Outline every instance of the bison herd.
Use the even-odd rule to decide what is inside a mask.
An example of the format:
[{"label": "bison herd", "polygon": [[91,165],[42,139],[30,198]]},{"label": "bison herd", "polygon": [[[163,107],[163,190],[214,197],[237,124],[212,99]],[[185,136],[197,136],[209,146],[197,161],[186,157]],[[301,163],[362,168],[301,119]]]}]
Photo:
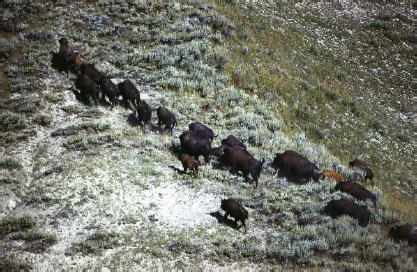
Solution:
[{"label": "bison herd", "polygon": [[[150,106],[140,98],[140,92],[130,80],[126,80],[116,85],[104,73],[97,70],[93,64],[84,63],[78,53],[72,50],[66,38],[60,38],[59,42],[60,46],[58,53],[52,52],[52,65],[59,70],[67,73],[71,70],[78,74],[75,85],[79,92],[80,97],[88,100],[92,99],[94,105],[99,105],[100,97],[103,102],[107,98],[113,110],[119,100],[121,94],[124,105],[132,109],[136,116],[143,130],[145,130],[145,125],[150,125],[152,114]],[[200,164],[199,157],[203,157],[205,163],[209,163],[212,156],[216,158],[220,166],[229,167],[232,174],[242,173],[246,181],[250,175],[256,187],[266,159],[258,160],[249,152],[244,144],[234,135],[230,135],[221,141],[221,145],[217,147],[212,147],[213,140],[216,136],[213,130],[200,122],[194,122],[189,124],[187,131],[182,132],[180,136],[180,150],[178,157],[182,164],[185,174],[189,169],[194,176],[198,177],[198,168]],[[317,166],[302,155],[292,150],[287,150],[282,153],[277,153],[271,164],[277,171],[277,175],[284,177],[290,182],[302,184],[312,181],[317,182],[321,179],[326,178],[338,181],[334,189],[351,195],[357,199],[363,201],[370,200],[376,205],[376,196],[354,180],[350,180],[333,170],[320,170]],[[371,213],[365,208],[348,199],[343,198],[338,200],[332,200],[324,207],[323,212],[333,218],[346,215],[358,220],[359,225],[366,227],[372,217]],[[221,209],[225,210],[224,220],[229,215],[233,217],[236,223],[240,221],[246,232],[245,220],[248,219],[248,211],[237,201],[233,199],[226,199],[221,201]],[[412,244],[417,244],[417,226],[412,224],[406,224],[401,226],[396,226],[390,229],[389,235],[396,239],[406,239]],[[164,107],[159,107],[157,111],[158,127],[163,131],[167,131],[173,136],[173,130],[177,125],[176,117],[171,111]],[[349,166],[361,169],[365,175],[365,182],[368,178],[372,183],[373,173],[369,165],[358,159],[349,162]]]}]

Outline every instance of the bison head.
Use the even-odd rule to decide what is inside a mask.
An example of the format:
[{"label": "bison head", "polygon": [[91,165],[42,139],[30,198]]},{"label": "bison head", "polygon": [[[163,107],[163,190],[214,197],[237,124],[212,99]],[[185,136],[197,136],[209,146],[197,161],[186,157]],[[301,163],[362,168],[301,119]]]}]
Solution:
[{"label": "bison head", "polygon": [[68,45],[69,43],[67,38],[63,37],[64,38],[59,39],[59,44],[62,45]]},{"label": "bison head", "polygon": [[265,161],[263,158],[261,161],[256,161],[256,163],[251,166],[250,172],[252,177],[255,182],[255,187],[257,187],[258,181],[259,178],[262,170],[262,167]]},{"label": "bison head", "polygon": [[389,236],[395,239],[398,239],[400,236],[400,231],[398,226],[395,226],[391,228],[389,232]]}]

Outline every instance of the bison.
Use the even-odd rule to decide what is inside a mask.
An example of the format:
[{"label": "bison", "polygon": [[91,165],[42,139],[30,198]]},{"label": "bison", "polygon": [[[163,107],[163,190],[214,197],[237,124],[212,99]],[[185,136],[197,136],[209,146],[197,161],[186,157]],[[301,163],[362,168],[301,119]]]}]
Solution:
[{"label": "bison", "polygon": [[241,221],[242,225],[244,228],[245,234],[246,232],[246,227],[245,220],[248,219],[248,211],[237,201],[233,199],[225,199],[221,201],[221,209],[225,211],[224,220],[226,220],[228,216],[229,215],[235,219],[236,224],[237,226],[238,221]]},{"label": "bison", "polygon": [[102,100],[104,101],[106,96],[107,96],[110,102],[111,106],[111,111],[116,104],[118,100],[118,97],[119,95],[117,86],[107,77],[104,76],[99,79],[99,85],[102,92]]},{"label": "bison", "polygon": [[177,124],[176,118],[174,114],[170,111],[164,107],[159,107],[157,110],[158,124],[157,122],[158,127],[161,127],[163,123],[165,126],[164,130],[169,130],[172,136],[173,132],[173,129]]},{"label": "bison", "polygon": [[238,139],[233,135],[229,135],[227,138],[222,140],[221,143],[223,145],[229,146],[230,147],[239,146],[243,148],[244,149],[246,149],[246,146]]},{"label": "bison", "polygon": [[396,240],[407,240],[410,246],[417,245],[417,224],[406,223],[406,224],[399,226],[395,226],[391,228],[388,235]]},{"label": "bison", "polygon": [[96,69],[93,64],[86,63],[82,63],[80,67],[81,73],[81,74],[89,76],[96,84],[100,84],[100,81],[101,77],[105,76],[104,74]]},{"label": "bison", "polygon": [[201,136],[193,131],[186,131],[181,134],[179,138],[180,138],[181,148],[182,152],[192,156],[197,160],[201,154],[204,158],[205,162],[208,163],[210,162],[210,157],[211,145],[209,141],[205,138]]},{"label": "bison", "polygon": [[324,213],[334,218],[344,215],[347,215],[353,218],[358,220],[360,226],[365,227],[369,224],[371,213],[365,208],[358,205],[352,201],[347,199],[341,199],[337,200],[330,200],[324,209]]},{"label": "bison", "polygon": [[364,180],[365,182],[368,178],[370,180],[373,185],[373,180],[372,182],[373,177],[373,173],[369,165],[364,162],[363,161],[358,159],[355,159],[349,162],[349,164],[350,167],[356,167],[360,169],[365,172],[365,176]]},{"label": "bison", "polygon": [[191,156],[187,154],[181,153],[178,157],[181,162],[183,166],[185,174],[187,171],[187,169],[190,169],[196,178],[198,174],[198,165],[199,165],[198,161]]},{"label": "bison", "polygon": [[137,117],[142,126],[143,130],[145,125],[146,124],[150,124],[152,116],[152,112],[150,107],[144,100],[140,100],[136,108]]},{"label": "bison", "polygon": [[99,98],[100,92],[99,87],[89,76],[82,74],[77,77],[76,84],[76,86],[80,91],[81,96],[86,99],[88,99],[88,97],[92,97],[95,105],[99,105]]},{"label": "bison", "polygon": [[199,122],[189,123],[189,130],[192,131],[193,131],[210,141],[210,143],[212,142],[215,136],[214,131],[209,128],[203,124]]},{"label": "bison", "polygon": [[247,151],[240,147],[236,146],[231,148],[224,148],[224,154],[221,158],[221,161],[225,164],[231,166],[231,173],[234,174],[241,170],[246,180],[248,176],[250,174],[255,183],[255,187],[256,189],[262,168],[265,161],[264,158],[260,161],[256,159]]},{"label": "bison", "polygon": [[273,167],[277,168],[282,176],[286,176],[289,180],[298,183],[303,183],[307,182],[312,179],[318,183],[320,175],[318,167],[313,163],[303,156],[296,152],[292,150],[288,150],[283,153],[277,153],[272,164]]},{"label": "bison", "polygon": [[357,183],[352,181],[347,181],[349,182],[341,182],[336,185],[334,189],[337,190],[344,192],[353,196],[357,199],[362,201],[371,200],[374,204],[375,206],[376,201],[376,197],[373,193],[366,189],[364,187]]},{"label": "bison", "polygon": [[133,84],[130,80],[124,80],[124,81],[118,84],[118,86],[119,92],[123,99],[123,103],[128,106],[128,102],[132,103],[134,107],[138,107],[137,106],[140,100],[140,93],[139,91]]},{"label": "bison", "polygon": [[340,182],[345,182],[346,180],[343,176],[339,174],[332,170],[323,170],[321,173],[322,176],[335,181]]},{"label": "bison", "polygon": [[60,62],[60,66],[67,74],[67,78],[68,76],[68,70],[74,66],[75,56],[74,52],[73,51],[69,46],[69,44],[68,39],[64,38],[60,38],[62,39],[59,39],[60,49],[59,47],[58,57]]}]

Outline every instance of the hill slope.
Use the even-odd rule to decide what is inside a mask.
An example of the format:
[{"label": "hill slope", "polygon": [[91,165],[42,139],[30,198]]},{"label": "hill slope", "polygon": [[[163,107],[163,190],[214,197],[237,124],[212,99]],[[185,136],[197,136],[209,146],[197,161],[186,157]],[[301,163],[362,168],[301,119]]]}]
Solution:
[{"label": "hill slope", "polygon": [[[173,152],[179,145],[178,137],[191,121],[198,120],[212,127],[218,136],[214,145],[231,133],[244,141],[256,158],[265,158],[269,164],[277,152],[294,148],[324,169],[336,164],[346,176],[361,174],[346,167],[346,162],[356,149],[349,149],[340,155],[332,145],[332,136],[315,137],[306,126],[331,113],[343,115],[344,110],[332,106],[341,104],[355,110],[352,94],[341,90],[350,88],[351,81],[333,83],[325,77],[328,72],[304,74],[300,63],[302,48],[315,52],[299,36],[285,31],[296,31],[295,26],[256,21],[269,11],[282,8],[270,7],[197,4],[142,5],[138,4],[72,4],[68,6],[32,3],[5,6],[2,24],[1,55],[7,65],[2,67],[4,92],[1,105],[2,157],[0,244],[0,268],[84,268],[103,267],[148,268],[152,267],[251,268],[278,268],[319,267],[361,269],[378,269],[389,266],[395,269],[415,269],[413,248],[386,238],[387,228],[401,217],[383,204],[362,203],[376,216],[367,228],[358,227],[357,221],[345,216],[335,220],[319,212],[329,200],[350,196],[331,190],[335,186],[329,179],[317,184],[296,185],[274,176],[274,170],[268,166],[262,173],[257,190],[240,175],[232,175],[214,162],[201,166],[198,179],[181,173],[182,167]],[[140,86],[141,97],[155,109],[162,104],[175,112],[179,125],[173,136],[151,132],[143,133],[129,109],[119,106],[111,111],[109,106],[90,107],[77,99],[73,75],[68,76],[51,68],[49,51],[56,51],[58,38],[67,36],[73,48],[80,52],[84,61],[91,62],[117,82],[128,78]],[[237,198],[249,211],[248,234],[243,234],[217,220],[215,212],[220,210],[220,199]],[[266,43],[278,44],[269,35],[279,35],[281,43],[277,47],[259,46],[259,35],[263,35]],[[293,42],[300,45],[290,58],[283,57]],[[370,189],[381,198],[383,182]],[[240,22],[244,18],[258,27],[246,29]],[[319,58],[322,47],[308,60],[312,63]],[[317,110],[326,102],[329,113]],[[265,32],[280,25],[283,31]],[[369,120],[368,112],[356,109]],[[377,169],[379,182],[384,176]],[[280,74],[271,73],[266,64]],[[405,216],[412,216],[406,209]]]}]

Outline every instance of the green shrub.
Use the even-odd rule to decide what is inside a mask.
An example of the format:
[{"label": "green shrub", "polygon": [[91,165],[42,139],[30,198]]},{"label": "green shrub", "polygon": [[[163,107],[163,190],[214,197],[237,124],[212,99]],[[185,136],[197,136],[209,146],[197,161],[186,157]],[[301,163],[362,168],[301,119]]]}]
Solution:
[{"label": "green shrub", "polygon": [[0,226],[0,234],[1,236],[6,235],[10,233],[20,231],[25,229],[29,229],[35,226],[36,224],[35,220],[31,217],[27,215],[20,217],[6,217],[1,221]]},{"label": "green shrub", "polygon": [[88,237],[85,241],[73,244],[71,250],[76,252],[83,253],[84,255],[95,254],[93,255],[101,254],[106,249],[110,249],[120,245],[119,239],[119,235],[115,233],[110,232],[106,232],[102,230],[98,230],[98,231]]},{"label": "green shrub", "polygon": [[13,130],[18,129],[22,129],[26,128],[25,118],[23,115],[10,112],[2,112],[4,113],[0,113],[0,126],[3,131]]},{"label": "green shrub", "polygon": [[10,239],[17,240],[24,240],[26,243],[26,250],[32,252],[39,253],[43,252],[48,248],[57,242],[57,240],[55,236],[50,234],[42,233],[44,232],[29,230],[31,231],[17,233],[11,236]]}]

